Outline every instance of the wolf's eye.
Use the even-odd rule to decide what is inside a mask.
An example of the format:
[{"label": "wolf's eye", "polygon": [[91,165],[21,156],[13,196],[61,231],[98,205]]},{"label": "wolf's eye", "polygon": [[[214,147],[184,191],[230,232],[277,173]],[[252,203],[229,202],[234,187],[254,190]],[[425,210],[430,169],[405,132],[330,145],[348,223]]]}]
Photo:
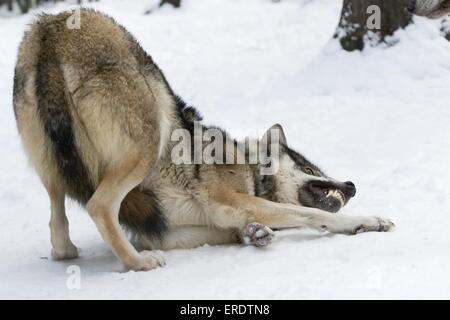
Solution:
[{"label": "wolf's eye", "polygon": [[303,170],[304,168],[304,172],[310,175],[315,175],[314,170],[310,167],[304,167]]}]

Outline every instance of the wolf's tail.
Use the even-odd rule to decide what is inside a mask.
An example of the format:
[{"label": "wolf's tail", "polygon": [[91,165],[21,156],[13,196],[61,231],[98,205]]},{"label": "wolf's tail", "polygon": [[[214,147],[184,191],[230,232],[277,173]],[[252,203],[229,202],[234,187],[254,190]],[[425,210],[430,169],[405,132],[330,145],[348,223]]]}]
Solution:
[{"label": "wolf's tail", "polygon": [[159,201],[155,194],[149,190],[140,190],[136,188],[129,192],[122,202],[119,215],[119,219],[121,223],[128,228],[131,232],[145,235],[149,238],[154,239],[161,239],[164,233],[167,229],[167,222],[163,213],[162,213]]},{"label": "wolf's tail", "polygon": [[38,114],[44,128],[45,133],[51,142],[51,146],[59,173],[65,182],[66,192],[84,206],[94,193],[94,186],[89,176],[88,171],[80,156],[76,143],[73,128],[73,121],[68,99],[68,94],[60,62],[55,47],[52,42],[54,38],[54,34],[57,30],[57,25],[50,22],[45,23],[45,19],[43,22],[39,22],[40,46],[38,61],[36,68],[36,84],[37,106]]}]

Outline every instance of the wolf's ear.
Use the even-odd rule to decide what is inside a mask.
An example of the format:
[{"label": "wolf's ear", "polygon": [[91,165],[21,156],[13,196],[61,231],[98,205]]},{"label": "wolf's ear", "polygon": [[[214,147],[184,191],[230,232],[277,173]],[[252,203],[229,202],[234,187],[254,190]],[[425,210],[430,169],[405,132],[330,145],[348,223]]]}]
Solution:
[{"label": "wolf's ear", "polygon": [[261,140],[261,142],[266,143],[269,145],[275,142],[270,139],[275,138],[274,134],[275,136],[277,133],[279,141],[278,142],[282,144],[287,145],[286,137],[284,133],[284,131],[281,125],[279,124],[275,124],[269,128],[264,134]]}]

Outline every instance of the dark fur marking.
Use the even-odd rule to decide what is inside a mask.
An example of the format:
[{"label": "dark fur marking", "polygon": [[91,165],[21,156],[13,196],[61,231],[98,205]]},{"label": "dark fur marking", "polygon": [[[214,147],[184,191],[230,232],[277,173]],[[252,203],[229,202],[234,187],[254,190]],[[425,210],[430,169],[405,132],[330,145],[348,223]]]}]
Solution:
[{"label": "dark fur marking", "polygon": [[188,106],[179,96],[174,96],[175,99],[179,120],[180,118],[181,122],[182,127],[190,132],[191,136],[194,136],[194,121],[202,121],[203,119],[199,112],[193,107],[192,106]]},{"label": "dark fur marking", "polygon": [[119,215],[119,222],[122,224],[133,233],[143,234],[152,239],[161,239],[168,229],[168,223],[163,213],[162,213],[159,201],[155,194],[150,190],[140,190],[137,188],[131,190],[122,202]]},{"label": "dark fur marking", "polygon": [[260,170],[258,166],[252,166],[253,183],[254,187],[255,196],[258,197],[262,197],[264,191],[263,186],[261,179]]},{"label": "dark fur marking", "polygon": [[263,175],[261,179],[261,196],[266,199],[271,201],[278,202],[277,199],[276,194],[277,188],[275,175]]},{"label": "dark fur marking", "polygon": [[194,164],[194,179],[199,180],[201,179],[200,165],[198,164]]},{"label": "dark fur marking", "polygon": [[[174,100],[175,98],[177,116],[179,120],[182,127],[183,128],[189,131],[190,136],[192,137],[196,136],[194,134],[195,121],[202,122],[202,117],[194,107],[188,105],[178,96],[174,95]],[[194,165],[194,178],[199,179],[200,177],[200,165]],[[194,153],[195,155],[194,142],[191,145],[191,162],[194,163]],[[202,130],[204,129],[202,125]]]},{"label": "dark fur marking", "polygon": [[303,171],[305,166],[311,167],[316,172],[321,176],[325,176],[325,175],[317,166],[312,163],[302,155],[297,152],[294,150],[290,149],[287,145],[282,144],[280,145],[281,149],[281,152],[286,154],[294,161],[295,165],[298,169]]},{"label": "dark fur marking", "polygon": [[22,69],[20,67],[16,66],[14,75],[13,94],[13,101],[14,113],[17,120],[17,112],[16,108],[17,98],[20,94],[24,94],[24,89],[26,80],[26,76]]},{"label": "dark fur marking", "polygon": [[50,26],[41,24],[40,28],[41,44],[36,73],[36,94],[38,102],[38,113],[46,134],[52,143],[52,147],[59,171],[64,180],[67,194],[85,206],[95,190],[89,178],[87,170],[79,154],[76,144],[72,126],[72,119],[66,94],[66,88],[62,72],[52,42],[52,31],[55,29]]}]

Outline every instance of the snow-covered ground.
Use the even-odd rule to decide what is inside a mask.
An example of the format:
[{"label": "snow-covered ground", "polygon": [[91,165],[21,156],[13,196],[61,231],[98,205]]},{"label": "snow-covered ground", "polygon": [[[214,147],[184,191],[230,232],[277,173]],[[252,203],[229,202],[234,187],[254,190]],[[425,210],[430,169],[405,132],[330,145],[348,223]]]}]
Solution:
[{"label": "snow-covered ground", "polygon": [[[262,250],[252,247],[227,246],[165,252],[167,266],[148,272],[122,272],[122,267],[101,239],[88,215],[75,204],[68,202],[68,212],[73,240],[82,250],[80,258],[69,262],[54,262],[49,259],[49,205],[46,193],[24,157],[15,125],[11,102],[13,71],[17,47],[27,23],[34,15],[0,17],[0,252],[0,298],[187,298],[332,298],[450,298],[450,170],[450,43],[439,35],[438,22],[419,19],[405,30],[397,33],[398,45],[387,49],[381,47],[353,53],[342,52],[331,38],[339,18],[341,0],[284,0],[279,3],[263,0],[185,0],[182,9],[164,8],[149,15],[142,14],[152,1],[139,0],[130,8],[129,1],[101,0],[95,7],[111,15],[132,32],[163,70],[175,90],[204,114],[206,122],[220,125],[236,136],[260,134],[274,122],[284,124],[290,144],[314,160],[336,179],[354,180],[358,189],[357,196],[342,212],[351,215],[379,215],[392,218],[398,227],[393,233],[370,233],[353,236],[319,234],[305,230],[281,232],[274,245]],[[67,285],[69,265],[78,265],[81,271],[81,290],[71,290]],[[64,3],[40,9],[55,13],[68,7]]]}]

